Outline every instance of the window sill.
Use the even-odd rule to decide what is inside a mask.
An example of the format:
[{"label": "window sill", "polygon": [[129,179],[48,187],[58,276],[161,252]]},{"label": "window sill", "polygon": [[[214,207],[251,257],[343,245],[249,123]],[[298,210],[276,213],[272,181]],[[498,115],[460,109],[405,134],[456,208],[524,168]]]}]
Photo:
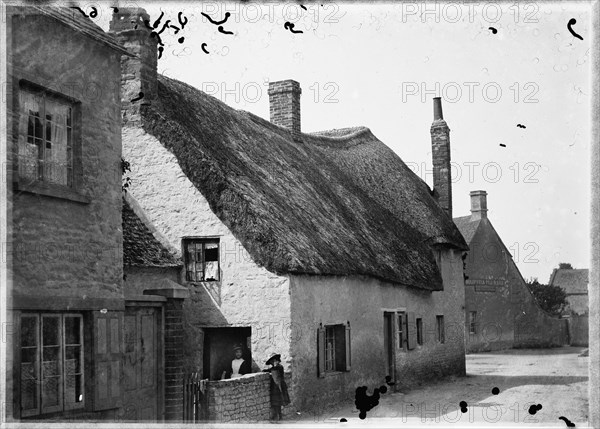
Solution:
[{"label": "window sill", "polygon": [[323,373],[324,377],[328,377],[340,375],[345,373],[349,371],[328,371]]},{"label": "window sill", "polygon": [[34,194],[68,200],[85,204],[89,204],[91,202],[91,198],[70,188],[64,186],[36,181],[29,182],[19,181],[14,183],[13,190]]}]

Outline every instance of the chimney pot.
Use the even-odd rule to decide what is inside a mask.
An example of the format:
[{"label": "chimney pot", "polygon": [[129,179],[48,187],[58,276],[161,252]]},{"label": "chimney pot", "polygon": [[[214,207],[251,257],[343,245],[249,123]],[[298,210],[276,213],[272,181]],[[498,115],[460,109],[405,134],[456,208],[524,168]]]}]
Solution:
[{"label": "chimney pot", "polygon": [[301,137],[301,115],[300,104],[301,88],[299,82],[292,80],[286,80],[284,81],[270,82],[268,91],[270,107],[270,120],[273,124],[287,128],[291,131],[295,141],[300,141]]},{"label": "chimney pot", "polygon": [[443,114],[441,101],[441,97],[435,97],[433,98],[434,116],[434,121],[441,120],[443,120]]},{"label": "chimney pot", "polygon": [[484,218],[487,218],[487,192],[483,190],[470,191],[471,203],[471,212],[472,220],[476,220]]}]

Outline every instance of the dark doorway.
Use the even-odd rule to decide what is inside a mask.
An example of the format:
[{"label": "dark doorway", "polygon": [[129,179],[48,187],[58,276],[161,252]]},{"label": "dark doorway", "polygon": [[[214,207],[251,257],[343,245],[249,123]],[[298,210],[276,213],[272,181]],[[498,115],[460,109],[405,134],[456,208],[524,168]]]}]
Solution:
[{"label": "dark doorway", "polygon": [[242,358],[247,361],[252,365],[252,356],[250,347],[251,331],[251,327],[228,327],[226,328],[204,328],[203,375],[203,377],[212,380],[220,380],[222,375],[223,371],[230,371],[231,362],[234,357],[233,347],[237,344],[242,344]]}]

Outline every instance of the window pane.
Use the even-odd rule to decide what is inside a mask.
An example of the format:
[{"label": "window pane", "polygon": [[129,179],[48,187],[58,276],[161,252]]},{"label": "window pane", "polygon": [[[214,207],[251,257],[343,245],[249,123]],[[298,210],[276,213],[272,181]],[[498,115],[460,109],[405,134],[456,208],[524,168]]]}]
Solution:
[{"label": "window pane", "polygon": [[[39,118],[41,109],[39,101],[30,93],[21,91],[19,95],[20,97],[19,101],[20,105],[18,159],[19,177],[37,181],[38,175],[38,159],[40,155],[39,151],[40,147],[35,141],[36,129],[37,128],[38,137],[41,139],[41,122]],[[37,143],[41,143],[40,139]]]},{"label": "window pane", "polygon": [[49,378],[44,378],[43,382],[42,403],[44,408],[55,406],[59,404],[59,377],[53,377]]},{"label": "window pane", "polygon": [[82,385],[82,375],[66,375],[65,380],[65,404],[72,404],[79,403],[83,401]]},{"label": "window pane", "polygon": [[47,99],[45,107],[46,115],[46,141],[44,178],[49,182],[66,185],[67,183],[67,130],[66,130],[69,107],[53,100]]},{"label": "window pane", "polygon": [[37,346],[37,331],[38,327],[37,322],[37,317],[29,317],[23,316],[21,320],[21,347],[26,347]]},{"label": "window pane", "polygon": [[50,377],[59,375],[60,370],[59,367],[59,346],[52,346],[50,347],[44,347],[42,352],[43,356],[43,377]]},{"label": "window pane", "polygon": [[50,316],[46,316],[42,318],[43,334],[43,346],[56,345],[60,345],[58,340],[59,336],[59,317]]},{"label": "window pane", "polygon": [[205,252],[205,261],[218,261],[219,250],[218,249],[218,243],[210,243],[210,242],[204,244]]},{"label": "window pane", "polygon": [[219,279],[218,266],[218,262],[207,262],[205,265],[205,280],[217,280]]},{"label": "window pane", "polygon": [[65,344],[80,344],[80,325],[81,319],[78,317],[73,317],[65,316]]},{"label": "window pane", "polygon": [[65,374],[76,374],[81,372],[81,346],[67,346],[65,352],[66,356],[65,357]]}]

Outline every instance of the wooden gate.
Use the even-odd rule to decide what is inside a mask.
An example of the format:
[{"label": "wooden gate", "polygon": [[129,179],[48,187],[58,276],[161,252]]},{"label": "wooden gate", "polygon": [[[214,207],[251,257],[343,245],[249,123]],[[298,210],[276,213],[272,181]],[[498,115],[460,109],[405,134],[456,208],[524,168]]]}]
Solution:
[{"label": "wooden gate", "polygon": [[208,379],[202,380],[200,378],[199,373],[192,373],[184,377],[184,384],[183,388],[184,392],[184,404],[183,419],[184,421],[193,423],[207,419],[204,401],[204,395]]}]

